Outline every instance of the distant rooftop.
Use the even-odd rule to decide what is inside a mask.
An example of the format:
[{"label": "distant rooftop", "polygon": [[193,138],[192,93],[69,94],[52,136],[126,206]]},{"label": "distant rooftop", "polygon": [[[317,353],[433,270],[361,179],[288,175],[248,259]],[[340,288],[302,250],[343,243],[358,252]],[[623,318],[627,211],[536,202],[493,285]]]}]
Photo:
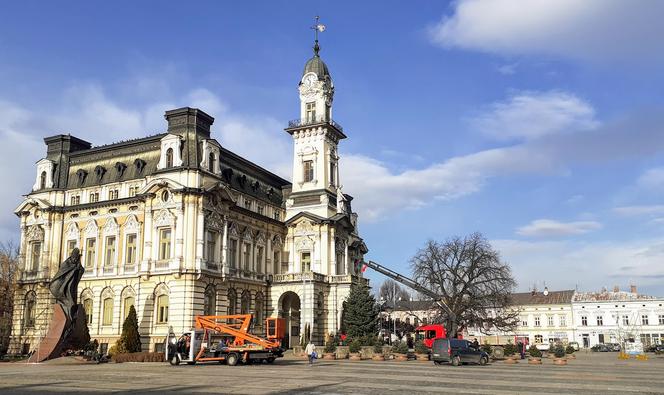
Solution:
[{"label": "distant rooftop", "polygon": [[572,301],[579,302],[589,302],[612,301],[623,301],[646,300],[655,300],[660,298],[651,296],[635,293],[637,292],[617,291],[607,291],[606,290],[599,292],[577,292]]},{"label": "distant rooftop", "polygon": [[570,304],[575,291],[573,290],[564,290],[560,291],[547,291],[546,295],[541,291],[535,291],[520,293],[516,293],[512,294],[514,305],[525,305],[548,304]]}]

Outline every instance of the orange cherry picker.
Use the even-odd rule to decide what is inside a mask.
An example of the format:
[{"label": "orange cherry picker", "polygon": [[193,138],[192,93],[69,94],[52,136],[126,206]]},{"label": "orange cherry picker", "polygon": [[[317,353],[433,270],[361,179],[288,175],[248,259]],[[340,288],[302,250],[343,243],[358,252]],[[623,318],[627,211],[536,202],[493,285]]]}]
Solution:
[{"label": "orange cherry picker", "polygon": [[234,367],[238,362],[251,363],[274,362],[276,358],[282,357],[285,350],[281,347],[281,342],[285,334],[285,322],[283,318],[269,318],[265,319],[266,339],[249,333],[252,318],[252,314],[240,314],[236,315],[212,316],[195,316],[195,328],[177,338],[171,330],[167,336],[166,359],[173,365],[179,365],[181,361],[190,364],[215,361]]}]

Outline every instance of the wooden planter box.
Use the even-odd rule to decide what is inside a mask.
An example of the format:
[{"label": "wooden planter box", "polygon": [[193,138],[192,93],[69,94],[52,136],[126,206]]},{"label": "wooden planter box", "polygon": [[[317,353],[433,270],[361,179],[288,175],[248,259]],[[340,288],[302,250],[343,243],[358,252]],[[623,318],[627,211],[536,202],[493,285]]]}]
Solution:
[{"label": "wooden planter box", "polygon": [[349,355],[349,359],[352,361],[360,361],[362,358],[360,353],[350,353]]},{"label": "wooden planter box", "polygon": [[418,361],[429,361],[429,354],[425,354],[417,353],[415,354],[417,362]]},{"label": "wooden planter box", "polygon": [[567,354],[566,357],[567,360],[573,359],[577,359],[576,358],[575,354]]},{"label": "wooden planter box", "polygon": [[567,365],[567,360],[563,358],[555,358],[553,361],[554,365]]},{"label": "wooden planter box", "polygon": [[394,354],[394,360],[396,361],[403,362],[408,361],[408,357],[407,354]]},{"label": "wooden planter box", "polygon": [[324,353],[323,355],[323,359],[326,360],[335,360],[336,358],[336,354],[334,353]]},{"label": "wooden planter box", "polygon": [[385,358],[385,359],[389,359],[391,354],[392,347],[389,345],[383,345],[382,348],[382,353]]},{"label": "wooden planter box", "polygon": [[344,359],[348,358],[349,354],[349,351],[348,346],[338,346],[336,352],[336,359]]},{"label": "wooden planter box", "polygon": [[384,361],[385,359],[385,357],[381,354],[374,354],[374,355],[371,359],[374,361]]},{"label": "wooden planter box", "polygon": [[363,346],[362,345],[360,354],[362,359],[371,359],[374,355],[374,353],[373,346]]},{"label": "wooden planter box", "polygon": [[528,360],[528,364],[533,364],[537,365],[538,364],[542,364],[542,360],[541,357],[529,357]]},{"label": "wooden planter box", "polygon": [[518,360],[516,356],[508,356],[504,361],[504,363],[509,364],[517,364],[518,362]]}]

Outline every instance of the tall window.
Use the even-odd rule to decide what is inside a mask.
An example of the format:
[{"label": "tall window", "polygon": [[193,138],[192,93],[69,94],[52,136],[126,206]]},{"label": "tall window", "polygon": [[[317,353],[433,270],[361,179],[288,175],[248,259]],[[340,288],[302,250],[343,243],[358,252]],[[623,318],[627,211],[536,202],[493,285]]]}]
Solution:
[{"label": "tall window", "polygon": [[302,272],[306,272],[311,271],[311,253],[309,252],[305,252],[301,253],[301,258]]},{"label": "tall window", "polygon": [[554,325],[554,320],[553,316],[549,316],[547,317],[548,321],[548,327],[553,327]]},{"label": "tall window", "polygon": [[113,299],[109,297],[103,300],[103,310],[102,325],[106,326],[111,325],[112,325],[113,321]]},{"label": "tall window", "polygon": [[115,264],[116,240],[116,236],[110,236],[106,238],[105,258],[104,263],[104,268],[108,270],[113,268]]},{"label": "tall window", "polygon": [[83,305],[85,312],[86,320],[86,324],[89,325],[92,323],[93,306],[93,302],[91,298],[87,298],[83,300]]},{"label": "tall window", "polygon": [[664,325],[664,315],[659,315],[658,317],[659,325]]},{"label": "tall window", "polygon": [[237,249],[238,241],[234,239],[230,239],[229,253],[228,259],[229,265],[232,269],[233,268],[237,267],[236,263],[237,257]]},{"label": "tall window", "polygon": [[582,326],[586,326],[588,325],[587,316],[582,316],[581,319],[582,323]]},{"label": "tall window", "polygon": [[114,200],[119,198],[119,191],[118,189],[114,189],[109,191],[109,198],[110,200]]},{"label": "tall window", "polygon": [[170,259],[171,255],[171,228],[164,228],[159,230],[159,260],[165,260]]},{"label": "tall window", "polygon": [[335,180],[336,174],[336,165],[334,162],[330,162],[330,183],[331,185],[335,185],[336,184]]},{"label": "tall window", "polygon": [[133,296],[129,296],[124,299],[123,304],[124,317],[125,319],[128,315],[131,307],[136,305],[135,304],[135,299]]},{"label": "tall window", "polygon": [[71,254],[74,248],[76,248],[77,241],[75,240],[68,240],[67,243],[66,252],[67,250],[67,255],[68,257],[72,255]]},{"label": "tall window", "polygon": [[167,323],[168,321],[169,299],[168,295],[161,295],[157,297],[157,323]]},{"label": "tall window", "polygon": [[26,296],[24,311],[24,326],[27,328],[33,328],[35,325],[36,300],[36,296],[34,292],[29,292]]},{"label": "tall window", "polygon": [[216,315],[216,293],[213,287],[209,286],[206,290],[204,296],[204,315]]},{"label": "tall window", "polygon": [[214,172],[216,161],[215,163],[216,159],[214,152],[209,154],[208,163],[208,171],[210,172]]},{"label": "tall window", "polygon": [[96,252],[96,239],[94,238],[90,238],[86,240],[86,259],[85,264],[86,268],[91,268],[95,266]]},{"label": "tall window", "polygon": [[129,187],[128,192],[128,196],[130,197],[134,197],[136,194],[138,190],[138,187]]},{"label": "tall window", "polygon": [[251,244],[247,243],[243,243],[243,248],[244,270],[249,271],[251,270],[250,266],[251,262],[250,263],[251,248]]},{"label": "tall window", "polygon": [[247,289],[242,292],[241,299],[241,309],[240,314],[248,314],[250,310],[251,298],[250,293]]},{"label": "tall window", "polygon": [[649,325],[649,319],[648,315],[642,315],[641,318],[642,325]]},{"label": "tall window", "polygon": [[314,102],[310,102],[305,104],[305,113],[306,121],[309,122],[315,122],[316,120],[316,103]]},{"label": "tall window", "polygon": [[264,314],[264,298],[263,294],[260,292],[256,294],[255,299],[255,322],[257,327],[261,327],[263,326]]},{"label": "tall window", "polygon": [[128,234],[126,237],[126,254],[125,261],[127,266],[131,266],[135,265],[136,261],[136,255],[137,249],[136,245],[137,241],[137,234]]},{"label": "tall window", "polygon": [[280,213],[279,211],[275,209],[274,214],[274,219],[280,221]]},{"label": "tall window", "polygon": [[534,319],[534,326],[539,327],[540,325],[540,318],[539,316],[535,316]]},{"label": "tall window", "polygon": [[173,167],[173,150],[172,148],[168,148],[166,152],[166,167],[168,168]]},{"label": "tall window", "polygon": [[70,199],[70,201],[71,205],[75,205],[80,204],[80,195],[72,195]]},{"label": "tall window", "polygon": [[564,315],[560,315],[559,318],[560,325],[561,327],[565,327],[566,325],[566,316]]},{"label": "tall window", "polygon": [[597,326],[603,326],[603,316],[597,316]]},{"label": "tall window", "polygon": [[262,246],[257,246],[256,251],[256,270],[258,273],[262,273],[264,247]]},{"label": "tall window", "polygon": [[274,274],[282,273],[286,273],[280,271],[281,269],[280,256],[280,252],[278,251],[274,251],[273,254],[273,266]]},{"label": "tall window", "polygon": [[305,160],[307,161],[303,161],[303,178],[304,182],[309,182],[313,181],[314,177],[314,173],[313,162],[312,160]]},{"label": "tall window", "polygon": [[535,335],[534,338],[535,343],[538,344],[542,344],[543,342],[543,336],[541,335]]},{"label": "tall window", "polygon": [[628,315],[623,315],[622,317],[623,325],[625,325],[625,326],[629,325],[629,319]]},{"label": "tall window", "polygon": [[237,295],[236,291],[235,290],[231,288],[228,292],[228,315],[233,315],[236,313]]},{"label": "tall window", "polygon": [[42,171],[40,175],[40,189],[45,189],[46,187],[46,172],[44,171]]},{"label": "tall window", "polygon": [[97,192],[91,192],[89,195],[89,202],[94,203],[99,201],[99,193]]},{"label": "tall window", "polygon": [[207,249],[206,254],[208,263],[209,262],[215,262],[216,260],[216,243],[217,233],[213,231],[208,231],[207,234]]},{"label": "tall window", "polygon": [[245,208],[249,210],[251,210],[252,205],[252,201],[248,199],[245,199],[244,202]]},{"label": "tall window", "polygon": [[31,244],[30,267],[30,272],[34,272],[38,270],[40,263],[42,243],[38,241],[36,242],[32,242]]},{"label": "tall window", "polygon": [[257,213],[260,215],[264,215],[264,206],[260,205],[257,205]]}]

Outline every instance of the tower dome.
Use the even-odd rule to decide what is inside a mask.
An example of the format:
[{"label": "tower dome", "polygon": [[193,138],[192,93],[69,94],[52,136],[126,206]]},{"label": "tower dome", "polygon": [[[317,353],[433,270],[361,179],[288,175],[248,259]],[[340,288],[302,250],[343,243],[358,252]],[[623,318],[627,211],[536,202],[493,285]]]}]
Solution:
[{"label": "tower dome", "polygon": [[320,81],[328,78],[332,79],[327,66],[319,56],[320,47],[317,39],[314,46],[314,56],[307,61],[304,68],[303,76],[309,73],[315,73]]}]

